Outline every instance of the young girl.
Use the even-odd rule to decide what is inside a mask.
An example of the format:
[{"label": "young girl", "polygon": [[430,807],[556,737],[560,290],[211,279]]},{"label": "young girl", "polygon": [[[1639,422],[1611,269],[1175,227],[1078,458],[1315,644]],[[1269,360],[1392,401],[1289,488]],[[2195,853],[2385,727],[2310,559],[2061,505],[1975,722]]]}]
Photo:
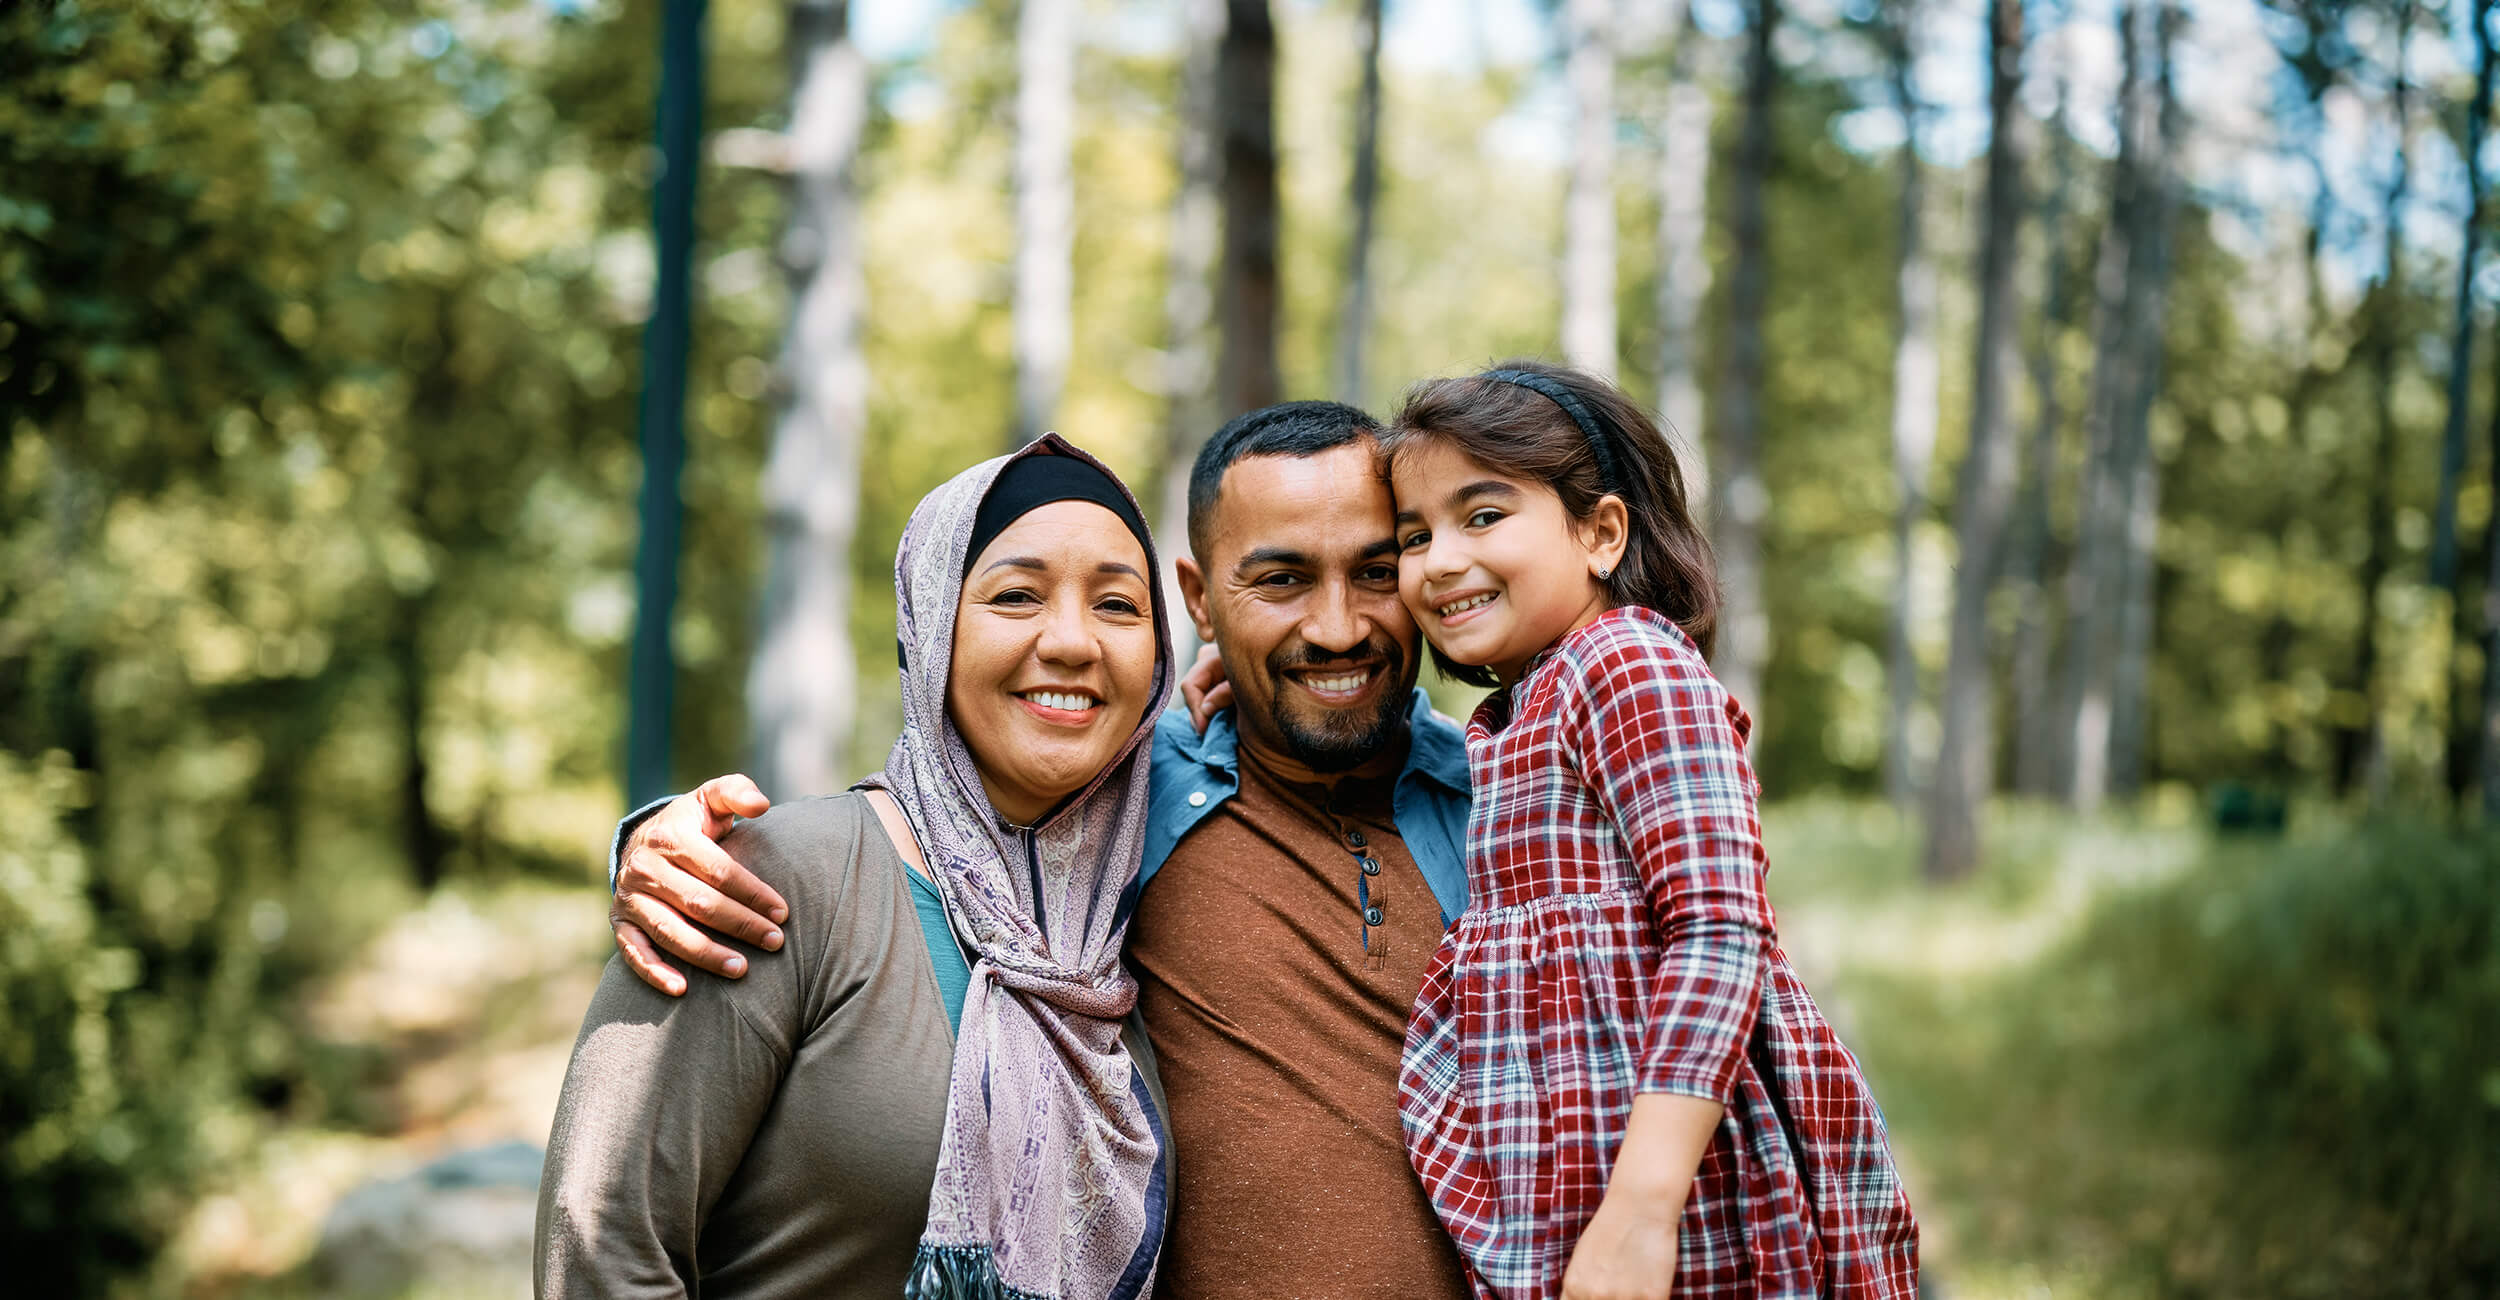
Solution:
[{"label": "young girl", "polygon": [[1655,425],[1611,384],[1568,369],[1518,361],[1473,377],[1425,382],[1412,391],[1385,444],[1397,511],[1401,593],[1446,673],[1498,689],[1468,726],[1475,801],[1466,844],[1472,899],[1428,970],[1405,1047],[1400,1102],[1412,1159],[1481,1296],[1910,1297],[1916,1293],[1917,1233],[1867,1084],[1777,947],[1745,740],[1751,721],[1706,667],[1717,601],[1709,547],[1692,519],[1672,450]]}]

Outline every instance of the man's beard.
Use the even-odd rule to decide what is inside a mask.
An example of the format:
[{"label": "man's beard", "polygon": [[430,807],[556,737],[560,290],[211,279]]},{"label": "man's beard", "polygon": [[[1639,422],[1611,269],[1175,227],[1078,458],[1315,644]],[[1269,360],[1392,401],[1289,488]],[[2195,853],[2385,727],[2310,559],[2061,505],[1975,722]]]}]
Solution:
[{"label": "man's beard", "polygon": [[[1365,653],[1335,656],[1306,649],[1300,652],[1278,651],[1265,664],[1271,686],[1271,721],[1289,756],[1316,772],[1336,773],[1356,767],[1380,755],[1396,737],[1405,720],[1408,692],[1394,687],[1405,680],[1405,654],[1394,640],[1367,644]],[[1360,668],[1377,666],[1384,687],[1371,707],[1357,711],[1322,709],[1312,705],[1296,711],[1287,707],[1288,669]]]}]

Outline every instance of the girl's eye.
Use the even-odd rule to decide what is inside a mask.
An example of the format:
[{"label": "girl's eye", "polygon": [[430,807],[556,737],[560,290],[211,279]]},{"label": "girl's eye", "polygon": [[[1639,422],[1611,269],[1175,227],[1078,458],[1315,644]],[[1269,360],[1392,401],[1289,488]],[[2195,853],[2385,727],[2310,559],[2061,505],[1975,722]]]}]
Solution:
[{"label": "girl's eye", "polygon": [[1407,535],[1401,539],[1399,544],[1401,550],[1411,550],[1415,549],[1429,540],[1429,532],[1425,530],[1418,530]]},{"label": "girl's eye", "polygon": [[1470,514],[1467,520],[1469,527],[1486,527],[1504,517],[1501,511],[1491,508],[1482,508]]}]

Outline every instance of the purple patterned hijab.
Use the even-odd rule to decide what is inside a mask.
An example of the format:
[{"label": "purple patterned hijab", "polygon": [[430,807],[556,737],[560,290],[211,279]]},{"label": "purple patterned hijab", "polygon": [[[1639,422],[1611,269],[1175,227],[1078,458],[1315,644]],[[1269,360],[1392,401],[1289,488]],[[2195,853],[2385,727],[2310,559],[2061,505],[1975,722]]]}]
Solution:
[{"label": "purple patterned hijab", "polygon": [[1147,813],[1149,738],[1175,681],[1172,650],[1155,588],[1158,661],[1154,687],[1137,731],[1104,771],[1029,833],[1008,828],[989,803],[965,743],[945,709],[954,626],[977,510],[1003,469],[1023,456],[1064,455],[1110,471],[1053,433],[1016,453],[974,466],[931,492],[913,512],[898,550],[896,567],[904,726],[883,770],[862,784],[889,791],[909,816],[954,928],[974,961],[956,1040],[944,1130],[926,1226],[905,1296],[915,1300],[1135,1300],[1152,1287],[1169,1197],[1163,1135],[1140,1073],[1120,1037],[1138,990],[1120,960],[1125,927],[1116,903],[1139,869]]}]

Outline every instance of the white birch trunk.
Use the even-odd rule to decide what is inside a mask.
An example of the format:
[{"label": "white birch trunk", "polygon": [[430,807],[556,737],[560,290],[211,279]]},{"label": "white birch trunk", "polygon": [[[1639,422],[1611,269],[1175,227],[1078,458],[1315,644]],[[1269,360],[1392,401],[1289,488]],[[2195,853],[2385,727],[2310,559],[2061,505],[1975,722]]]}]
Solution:
[{"label": "white birch trunk", "polygon": [[787,226],[778,249],[793,304],[776,377],[783,401],[761,487],[769,551],[758,638],[747,686],[754,779],[776,801],[841,789],[854,722],[856,668],[848,624],[851,546],[857,524],[859,463],[866,422],[868,376],[859,333],[865,298],[854,168],[868,109],[869,68],[849,36],[847,0],[799,0],[791,9],[789,40],[794,66],[788,149],[792,186]]},{"label": "white birch trunk", "polygon": [[1354,219],[1348,242],[1346,275],[1338,323],[1335,386],[1339,400],[1358,407],[1363,404],[1365,384],[1365,347],[1371,308],[1370,258],[1379,188],[1378,138],[1382,94],[1380,57],[1382,40],[1383,0],[1362,0],[1359,17],[1362,60],[1354,123],[1350,200]]},{"label": "white birch trunk", "polygon": [[1890,73],[1895,102],[1905,128],[1899,166],[1896,266],[1897,337],[1893,368],[1892,431],[1896,493],[1894,532],[1895,569],[1887,639],[1887,704],[1884,777],[1888,799],[1905,811],[1913,806],[1919,786],[1916,757],[1910,744],[1911,720],[1919,691],[1919,672],[1912,640],[1913,602],[1916,589],[1915,530],[1927,507],[1926,486],[1937,435],[1941,364],[1935,336],[1937,277],[1922,234],[1924,178],[1919,152],[1919,106],[1913,78],[1916,9],[1906,2],[1894,9]]},{"label": "white birch trunk", "polygon": [[1942,707],[1940,743],[1931,795],[1925,870],[1930,879],[1956,879],[1975,871],[1980,855],[1979,817],[1993,785],[1995,748],[1987,603],[2001,564],[2004,535],[2017,482],[2008,392],[2016,368],[2014,274],[2022,200],[2023,119],[2018,102],[2024,41],[2022,0],[1990,0],[1988,41],[1991,129],[1978,283],[1980,298],[1975,350],[1971,429],[1957,489],[1956,526],[1959,552]]},{"label": "white birch trunk", "polygon": [[1617,364],[1617,318],[1615,297],[1617,237],[1613,183],[1615,132],[1613,44],[1614,0],[1566,0],[1567,79],[1572,103],[1570,174],[1566,203],[1561,347],[1572,365],[1612,378]]},{"label": "white birch trunk", "polygon": [[1076,0],[1023,0],[1018,27],[1018,76],[1014,170],[1017,221],[1013,308],[1017,406],[1014,442],[1020,446],[1050,429],[1063,389],[1071,349],[1074,218],[1072,170]]},{"label": "white birch trunk", "polygon": [[1217,62],[1226,19],[1224,0],[1181,0],[1184,45],[1180,97],[1176,110],[1177,189],[1172,203],[1167,247],[1162,380],[1167,409],[1157,527],[1165,594],[1176,651],[1185,664],[1198,646],[1194,626],[1183,605],[1172,561],[1187,553],[1187,494],[1189,477],[1199,448],[1220,422],[1214,395],[1214,272],[1221,241],[1221,159],[1217,136]]},{"label": "white birch trunk", "polygon": [[1715,102],[1700,78],[1703,60],[1697,47],[1705,38],[1686,20],[1677,34],[1660,131],[1656,284],[1654,304],[1659,321],[1658,408],[1683,456],[1688,500],[1706,500],[1709,478],[1705,452],[1703,395],[1698,377],[1701,309],[1711,287],[1712,271],[1705,245]]},{"label": "white birch trunk", "polygon": [[2040,203],[2043,318],[2028,365],[2037,410],[2022,459],[2022,488],[2008,578],[2017,593],[2018,609],[2012,661],[2016,746],[2013,788],[2027,795],[2050,796],[2058,791],[2060,733],[2052,671],[2058,628],[2050,572],[2052,502],[2058,497],[2059,445],[2064,415],[2058,387],[2057,351],[2070,324],[2073,299],[2066,248],[2066,191],[2074,184],[2074,143],[2068,120],[2070,86],[2059,41],[2056,105],[2049,130],[2052,138],[2050,181]]}]

